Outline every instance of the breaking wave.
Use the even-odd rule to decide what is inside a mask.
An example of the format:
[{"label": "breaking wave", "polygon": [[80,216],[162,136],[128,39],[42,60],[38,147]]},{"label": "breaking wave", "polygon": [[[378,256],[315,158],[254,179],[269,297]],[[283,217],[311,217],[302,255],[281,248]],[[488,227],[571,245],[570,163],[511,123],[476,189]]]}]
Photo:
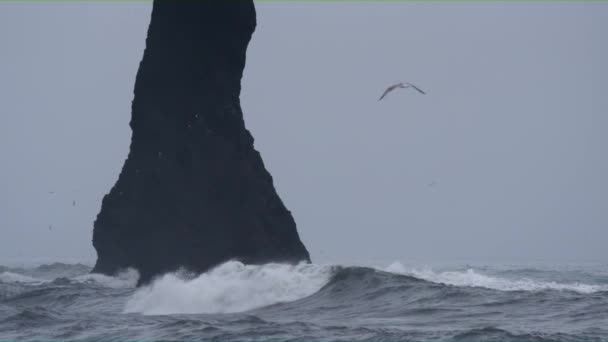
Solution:
[{"label": "breaking wave", "polygon": [[320,266],[308,264],[290,265],[279,264],[255,265],[245,265],[236,261],[231,261],[223,264],[206,273],[200,275],[192,279],[188,279],[184,274],[177,273],[167,274],[156,280],[150,285],[138,290],[126,304],[125,312],[134,312],[152,315],[183,313],[229,313],[245,311],[281,302],[293,301],[310,295],[318,291],[331,278],[331,266]]},{"label": "breaking wave", "polygon": [[549,282],[523,278],[518,278],[510,279],[486,275],[480,273],[470,268],[464,271],[451,271],[437,272],[430,269],[406,269],[401,263],[395,262],[384,269],[388,272],[413,276],[431,282],[457,286],[480,287],[502,291],[531,291],[554,290],[574,291],[587,294],[604,291],[608,291],[608,286],[604,285],[577,283],[560,283],[553,281]]},{"label": "breaking wave", "polygon": [[0,340],[148,340],[152,338],[160,340],[364,340],[495,340],[550,341],[603,340],[607,339],[608,278],[605,266],[595,269],[524,268],[503,267],[457,268],[448,269],[408,268],[397,262],[385,267],[367,267],[305,264],[295,265],[272,264],[255,266],[229,261],[202,275],[179,272],[161,276],[145,287],[136,288],[138,273],[131,269],[113,277],[91,274],[89,266],[56,264],[30,269],[0,268]]},{"label": "breaking wave", "polygon": [[395,288],[399,288],[403,295],[414,286],[418,294],[422,291],[436,291],[436,285],[449,285],[461,288],[482,288],[498,291],[569,291],[584,294],[590,294],[608,290],[608,286],[595,284],[550,282],[528,279],[509,279],[479,273],[473,269],[440,272],[429,269],[407,269],[401,264],[397,262],[382,268],[327,266],[311,264],[289,265],[279,264],[255,265],[244,265],[240,262],[232,261],[223,264],[204,274],[194,276],[181,272],[167,274],[155,280],[149,285],[137,290],[127,302],[124,309],[124,313],[140,313],[146,315],[233,313],[254,310],[275,304],[297,301],[310,296],[319,297],[330,291],[339,292],[349,300],[356,301],[363,296],[371,296],[391,290],[391,295],[395,295]]}]

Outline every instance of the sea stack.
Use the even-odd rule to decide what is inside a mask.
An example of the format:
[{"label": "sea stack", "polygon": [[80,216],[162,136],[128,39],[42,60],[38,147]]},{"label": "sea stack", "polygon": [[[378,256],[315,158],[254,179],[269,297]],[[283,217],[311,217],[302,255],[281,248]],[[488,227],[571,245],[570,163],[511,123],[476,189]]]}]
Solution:
[{"label": "sea stack", "polygon": [[131,121],[132,137],[129,154],[117,182],[103,200],[101,210],[94,224],[93,243],[99,257],[92,272],[112,275],[126,268],[136,268],[140,274],[140,284],[145,284],[158,275],[183,268],[196,272],[203,272],[225,261],[236,260],[251,264],[310,261],[308,252],[299,237],[294,219],[277,194],[270,174],[265,168],[259,152],[254,149],[254,139],[245,126],[239,98],[247,47],[256,25],[256,15],[253,0],[223,1],[210,0],[190,1],[171,1],[155,0],[144,53],[136,78]]}]

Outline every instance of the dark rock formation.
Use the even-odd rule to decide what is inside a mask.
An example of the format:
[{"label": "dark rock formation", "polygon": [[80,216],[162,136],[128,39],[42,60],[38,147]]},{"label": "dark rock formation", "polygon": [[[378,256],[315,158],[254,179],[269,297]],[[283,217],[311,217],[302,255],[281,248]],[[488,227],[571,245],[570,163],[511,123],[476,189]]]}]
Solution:
[{"label": "dark rock formation", "polygon": [[133,130],[130,152],[117,182],[103,201],[101,210],[94,225],[93,244],[99,256],[93,272],[111,274],[130,266],[140,271],[140,283],[148,282],[154,276],[183,267],[201,273],[222,262],[233,259],[249,263],[309,261],[309,254],[299,238],[293,218],[276,193],[271,175],[266,171],[259,153],[253,148],[253,138],[245,127],[239,97],[247,47],[256,24],[255,9],[252,0],[216,1],[169,1],[155,0],[144,55],[136,79],[130,126]]}]

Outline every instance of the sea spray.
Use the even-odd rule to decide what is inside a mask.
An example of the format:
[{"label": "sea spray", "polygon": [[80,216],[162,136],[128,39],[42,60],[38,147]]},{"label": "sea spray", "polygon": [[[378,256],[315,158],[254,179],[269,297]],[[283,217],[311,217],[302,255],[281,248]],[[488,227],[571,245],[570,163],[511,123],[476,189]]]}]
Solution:
[{"label": "sea spray", "polygon": [[331,266],[322,266],[310,264],[289,265],[281,264],[247,265],[234,261],[230,261],[194,278],[185,277],[179,273],[167,274],[157,279],[150,285],[137,290],[126,304],[124,311],[128,313],[140,313],[148,315],[207,313],[227,313],[240,312],[277,303],[293,301],[310,295],[318,291],[330,278],[333,272]]},{"label": "sea spray", "polygon": [[471,268],[461,271],[447,271],[439,272],[428,268],[422,269],[408,269],[398,262],[394,262],[387,267],[381,269],[385,271],[397,274],[402,274],[411,276],[432,282],[457,286],[480,287],[503,291],[528,291],[559,290],[572,291],[582,293],[593,293],[603,291],[608,291],[608,286],[594,284],[572,283],[560,283],[552,281],[550,282],[521,278],[517,279],[511,279],[492,276],[482,274]]},{"label": "sea spray", "polygon": [[[310,340],[433,340],[452,341],[473,340],[578,341],[585,340],[608,341],[608,315],[608,291],[586,292],[608,287],[608,265],[567,267],[557,264],[542,267],[527,265],[441,265],[430,269],[420,265],[384,264],[379,268],[357,266],[285,265],[246,266],[239,263],[229,263],[203,275],[179,273],[160,278],[148,287],[134,288],[137,275],[133,270],[114,277],[84,274],[78,265],[45,268],[44,278],[38,276],[40,269],[2,269],[4,280],[0,279],[0,340],[47,340],[51,338],[66,340],[148,340],[152,339],[191,340],[301,340],[303,335]],[[159,317],[151,313],[175,312]],[[581,291],[579,283],[592,286]],[[525,278],[530,282],[524,288],[521,283]],[[74,277],[66,274],[81,273]]]}]

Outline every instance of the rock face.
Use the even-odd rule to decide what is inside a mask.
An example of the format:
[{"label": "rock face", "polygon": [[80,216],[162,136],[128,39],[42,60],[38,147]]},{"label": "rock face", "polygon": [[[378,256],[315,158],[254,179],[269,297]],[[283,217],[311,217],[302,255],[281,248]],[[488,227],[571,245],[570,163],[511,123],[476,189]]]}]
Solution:
[{"label": "rock face", "polygon": [[299,238],[293,218],[275,191],[272,178],[265,168],[260,155],[253,147],[253,138],[245,126],[239,98],[247,46],[256,25],[256,14],[252,0],[224,1],[169,1],[155,0],[144,55],[137,74],[130,126],[133,132],[129,154],[117,182],[109,194],[104,197],[101,210],[94,224],[93,243],[99,257],[92,272],[111,274],[131,266],[140,272],[140,285],[157,275],[183,267],[201,273],[222,262],[233,259],[248,263],[309,261],[309,254]]}]

